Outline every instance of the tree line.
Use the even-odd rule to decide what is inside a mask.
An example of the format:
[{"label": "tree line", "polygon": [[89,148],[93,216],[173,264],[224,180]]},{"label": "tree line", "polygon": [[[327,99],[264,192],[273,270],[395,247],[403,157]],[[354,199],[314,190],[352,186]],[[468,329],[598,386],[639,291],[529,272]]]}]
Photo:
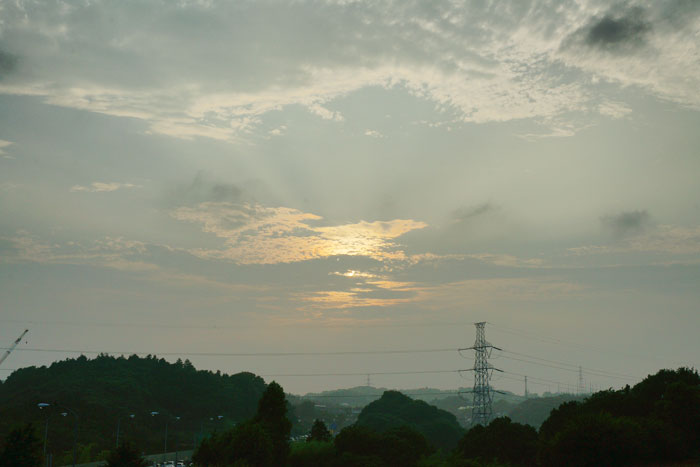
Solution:
[{"label": "tree line", "polygon": [[[448,467],[510,465],[534,466],[539,465],[649,465],[700,461],[700,375],[693,369],[662,370],[632,387],[598,392],[581,401],[565,402],[551,412],[539,429],[503,418],[494,419],[489,425],[463,430],[451,413],[393,391],[386,391],[380,399],[369,404],[362,410],[355,424],[344,428],[334,436],[321,420],[314,421],[306,441],[289,441],[295,414],[281,386],[275,382],[265,385],[260,378],[245,373],[229,376],[197,371],[183,361],[172,365],[150,357],[131,361],[152,369],[199,374],[205,384],[216,381],[222,385],[210,391],[223,391],[228,404],[227,423],[210,430],[203,438],[190,441],[196,448],[193,459],[200,466],[326,466],[331,467],[360,466],[435,466]],[[0,448],[0,466],[42,466],[42,425],[23,423],[5,431]],[[111,436],[102,457],[112,465],[139,465],[140,453],[162,451],[160,426],[145,425],[124,435],[125,443],[116,450]],[[31,370],[17,379],[9,378],[0,388],[6,394],[18,389],[20,383],[39,382]],[[113,370],[124,364],[123,360],[108,357],[97,362]],[[12,410],[5,404],[0,410],[0,424],[8,427]],[[190,401],[174,399],[164,410],[185,410]],[[91,406],[90,394],[82,393],[83,409]],[[148,407],[152,404],[147,395],[133,396],[143,399]],[[157,446],[150,448],[151,438],[156,438]],[[32,395],[36,388],[25,387]],[[245,394],[247,407],[241,405]],[[115,393],[115,399],[126,396]]]}]

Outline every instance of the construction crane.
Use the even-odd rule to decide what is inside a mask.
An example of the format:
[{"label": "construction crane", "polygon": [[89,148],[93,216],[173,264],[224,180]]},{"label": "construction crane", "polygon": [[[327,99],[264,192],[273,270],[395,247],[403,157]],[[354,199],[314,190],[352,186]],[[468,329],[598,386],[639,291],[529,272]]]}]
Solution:
[{"label": "construction crane", "polygon": [[24,336],[29,332],[26,328],[23,333],[15,340],[11,347],[8,348],[4,354],[0,358],[0,366],[4,361],[16,347],[21,341]]}]

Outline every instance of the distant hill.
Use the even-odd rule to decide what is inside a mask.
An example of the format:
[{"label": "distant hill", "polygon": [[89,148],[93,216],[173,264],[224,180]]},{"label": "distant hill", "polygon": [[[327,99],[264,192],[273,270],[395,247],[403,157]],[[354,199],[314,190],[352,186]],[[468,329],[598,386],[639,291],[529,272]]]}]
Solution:
[{"label": "distant hill", "polygon": [[[530,425],[537,429],[549,415],[551,411],[563,403],[574,400],[581,400],[586,396],[579,396],[571,394],[561,394],[549,397],[532,397],[525,399],[521,396],[516,396],[511,394],[499,395],[500,397],[494,398],[493,407],[494,418],[506,416],[519,423]],[[452,413],[463,427],[468,428],[471,424],[471,397],[450,396],[445,398],[429,401],[432,405]]]},{"label": "distant hill", "polygon": [[363,407],[373,400],[378,399],[388,389],[382,388],[376,388],[368,386],[358,386],[351,388],[325,391],[318,393],[309,393],[299,397],[303,400],[309,400],[322,405],[346,405],[352,407]]},{"label": "distant hill", "polygon": [[[358,386],[350,388],[325,391],[318,393],[308,393],[299,397],[302,399],[311,400],[319,404],[330,405],[347,405],[353,407],[363,407],[372,401],[381,397],[384,392],[391,389],[381,387],[377,388],[369,386]],[[413,399],[426,401],[432,403],[447,398],[454,397],[457,392],[469,390],[466,388],[460,388],[457,390],[447,390],[424,387],[426,388],[403,389],[396,390],[408,395]]]},{"label": "distant hill", "polygon": [[[545,397],[532,396],[528,399],[510,392],[495,393],[493,407],[494,417],[507,416],[515,422],[526,424],[538,428],[549,415],[551,411],[566,401],[581,400],[586,396],[578,396],[574,394],[563,394],[549,395]],[[416,400],[422,400],[441,409],[452,413],[463,427],[469,427],[471,415],[471,401],[470,388],[460,388],[455,391],[449,391],[432,388],[420,388],[416,389],[399,389],[398,391]],[[359,409],[380,398],[389,389],[364,386],[359,386],[350,388],[334,390],[317,393],[309,393],[303,396],[293,396],[290,400],[296,405],[305,400],[331,408],[338,406],[352,407]],[[462,395],[454,394],[461,391]]]},{"label": "distant hill", "polygon": [[369,427],[380,432],[403,426],[408,426],[423,434],[433,446],[447,450],[453,449],[464,432],[457,421],[454,415],[420,400],[415,400],[397,391],[386,391],[379,400],[374,401],[366,406],[359,415],[356,425]]},{"label": "distant hill", "polygon": [[574,401],[581,401],[587,396],[568,394],[557,395],[559,396],[530,398],[520,403],[507,412],[507,416],[514,422],[530,425],[538,429],[549,416],[551,412],[565,402]]},{"label": "distant hill", "polygon": [[48,415],[48,451],[62,457],[72,446],[73,416],[60,416],[65,410],[59,407],[37,408],[38,402],[57,403],[73,410],[79,417],[78,439],[82,460],[94,459],[100,451],[113,448],[115,444],[117,425],[120,424],[120,435],[135,441],[139,449],[148,452],[161,452],[164,447],[165,425],[168,421],[168,450],[191,449],[199,436],[216,429],[222,429],[254,415],[258,401],[266,386],[263,379],[250,373],[240,373],[232,375],[196,370],[189,361],[172,363],[150,356],[143,358],[134,355],[127,358],[101,355],[91,360],[83,356],[54,363],[48,367],[28,367],[13,372],[0,387],[0,441],[13,426],[21,423],[32,422],[43,431]]}]

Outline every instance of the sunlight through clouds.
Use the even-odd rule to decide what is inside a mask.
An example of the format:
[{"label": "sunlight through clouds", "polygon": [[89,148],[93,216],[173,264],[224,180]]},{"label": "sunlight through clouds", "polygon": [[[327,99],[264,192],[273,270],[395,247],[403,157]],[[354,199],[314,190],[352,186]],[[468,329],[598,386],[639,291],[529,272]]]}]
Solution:
[{"label": "sunlight through clouds", "polygon": [[398,219],[390,221],[361,222],[331,226],[314,226],[310,222],[323,220],[320,216],[285,207],[264,207],[259,205],[206,202],[194,207],[181,207],[170,213],[175,219],[199,224],[204,232],[211,233],[225,240],[225,249],[190,249],[191,253],[202,258],[231,260],[240,264],[263,264],[286,263],[336,256],[365,256],[379,261],[405,259],[405,253],[393,240],[408,232],[426,227],[425,222]]}]

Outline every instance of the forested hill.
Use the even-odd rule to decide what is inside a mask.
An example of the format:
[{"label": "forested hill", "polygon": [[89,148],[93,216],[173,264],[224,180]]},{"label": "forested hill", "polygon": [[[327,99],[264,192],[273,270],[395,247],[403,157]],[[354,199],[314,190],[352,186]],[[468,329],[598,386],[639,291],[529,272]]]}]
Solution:
[{"label": "forested hill", "polygon": [[358,417],[357,425],[371,428],[380,432],[384,432],[391,429],[407,426],[422,434],[434,447],[448,450],[453,449],[464,432],[454,415],[420,400],[414,400],[398,391],[386,391],[379,400],[373,401],[364,408]]},{"label": "forested hill", "polygon": [[31,421],[42,427],[49,416],[49,449],[58,455],[72,446],[73,416],[60,416],[66,410],[55,406],[39,410],[37,403],[55,403],[73,410],[79,417],[78,441],[93,453],[88,457],[94,457],[96,452],[114,447],[117,423],[122,436],[138,440],[139,446],[148,452],[160,452],[164,446],[165,422],[169,424],[168,449],[191,449],[200,433],[224,428],[254,415],[258,401],[266,386],[264,379],[247,372],[230,375],[196,370],[189,361],[172,363],[150,356],[143,358],[135,356],[117,358],[103,355],[91,360],[83,356],[54,363],[48,367],[28,367],[13,372],[0,387],[0,439],[4,438],[12,426]]}]

